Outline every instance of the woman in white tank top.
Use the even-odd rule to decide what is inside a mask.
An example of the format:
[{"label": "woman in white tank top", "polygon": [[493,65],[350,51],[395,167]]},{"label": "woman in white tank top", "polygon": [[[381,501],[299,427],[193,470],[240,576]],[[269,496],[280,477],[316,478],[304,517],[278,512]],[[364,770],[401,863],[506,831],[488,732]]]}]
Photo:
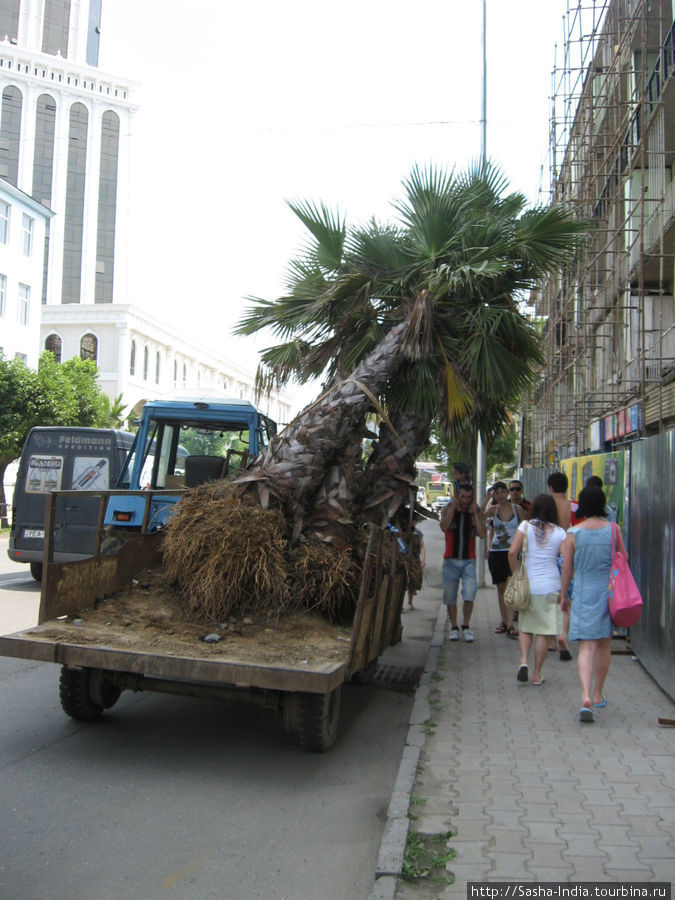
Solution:
[{"label": "woman in white tank top", "polygon": [[560,606],[561,578],[557,563],[560,548],[566,537],[565,531],[559,527],[556,503],[550,494],[540,494],[534,499],[530,511],[530,520],[520,524],[508,554],[508,560],[512,573],[518,568],[518,558],[527,528],[527,545],[524,562],[527,572],[530,591],[530,599],[527,609],[519,613],[519,642],[521,658],[517,678],[521,683],[529,680],[529,656],[533,635],[536,636],[534,665],[532,681],[535,686],[543,685],[542,668],[548,653],[549,636],[560,634],[562,629],[562,612]]}]

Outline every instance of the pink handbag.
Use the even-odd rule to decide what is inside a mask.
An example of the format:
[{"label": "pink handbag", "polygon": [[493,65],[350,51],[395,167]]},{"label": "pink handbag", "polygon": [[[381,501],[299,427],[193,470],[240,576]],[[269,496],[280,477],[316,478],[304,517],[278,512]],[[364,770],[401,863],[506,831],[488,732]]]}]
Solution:
[{"label": "pink handbag", "polygon": [[639,590],[632,574],[625,556],[615,550],[615,539],[617,526],[612,522],[612,557],[609,582],[609,610],[612,623],[617,627],[628,628],[636,624],[640,618],[643,602]]}]

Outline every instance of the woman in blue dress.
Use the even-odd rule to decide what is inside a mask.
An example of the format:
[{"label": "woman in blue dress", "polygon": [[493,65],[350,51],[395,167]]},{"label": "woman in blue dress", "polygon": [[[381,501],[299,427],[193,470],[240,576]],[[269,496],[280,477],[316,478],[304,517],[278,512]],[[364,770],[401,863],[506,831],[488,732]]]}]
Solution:
[{"label": "woman in blue dress", "polygon": [[[578,715],[581,722],[594,722],[594,709],[604,708],[608,702],[602,691],[611,660],[611,645],[612,625],[609,612],[608,590],[612,550],[612,527],[605,516],[606,499],[602,490],[596,487],[587,487],[580,493],[577,517],[584,519],[581,523],[570,528],[562,547],[563,554],[561,604],[563,612],[570,611],[570,640],[579,641],[578,660],[578,671],[582,692],[582,705]],[[617,528],[616,537],[616,549],[628,559],[621,535]],[[571,606],[568,591],[574,573],[574,594]]]}]

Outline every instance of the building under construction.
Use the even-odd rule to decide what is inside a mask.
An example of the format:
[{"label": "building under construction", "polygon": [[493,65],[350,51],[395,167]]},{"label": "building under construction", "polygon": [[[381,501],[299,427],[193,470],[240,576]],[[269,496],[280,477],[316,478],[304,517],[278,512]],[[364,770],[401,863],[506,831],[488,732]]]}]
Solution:
[{"label": "building under construction", "polygon": [[638,437],[660,433],[675,426],[675,339],[673,290],[675,235],[675,44],[673,0],[568,0],[563,50],[554,68],[550,141],[552,200],[567,204],[591,223],[590,236],[569,270],[545,284],[535,297],[536,313],[542,323],[547,363],[526,418],[523,464],[549,467],[560,458],[616,448]]}]

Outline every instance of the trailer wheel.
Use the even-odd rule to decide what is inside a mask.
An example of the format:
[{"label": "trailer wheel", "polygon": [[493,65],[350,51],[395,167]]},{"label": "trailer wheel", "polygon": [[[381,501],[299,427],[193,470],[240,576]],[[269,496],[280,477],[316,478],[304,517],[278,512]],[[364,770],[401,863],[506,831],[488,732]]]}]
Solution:
[{"label": "trailer wheel", "polygon": [[99,717],[105,709],[112,707],[119,698],[121,691],[115,684],[104,678],[101,672],[87,668],[71,668],[64,665],[61,670],[59,689],[60,701],[64,712],[73,719],[80,721],[90,721]]},{"label": "trailer wheel", "polygon": [[358,685],[370,685],[374,680],[378,666],[378,658],[374,658],[365,668],[354,673],[350,679],[350,683]]},{"label": "trailer wheel", "polygon": [[303,693],[300,698],[300,710],[299,737],[302,748],[311,752],[323,752],[329,749],[335,742],[338,732],[341,690],[340,686],[325,694]]},{"label": "trailer wheel", "polygon": [[42,578],[43,570],[43,563],[37,562],[30,562],[30,572],[33,579],[38,582],[41,582]]}]

